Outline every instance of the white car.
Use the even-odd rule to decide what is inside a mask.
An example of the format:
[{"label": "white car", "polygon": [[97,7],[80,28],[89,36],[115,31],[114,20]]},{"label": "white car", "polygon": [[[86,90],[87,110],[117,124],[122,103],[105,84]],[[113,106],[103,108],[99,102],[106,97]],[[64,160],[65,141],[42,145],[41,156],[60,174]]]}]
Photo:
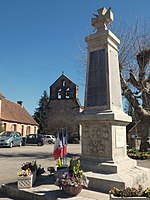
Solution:
[{"label": "white car", "polygon": [[55,142],[55,136],[53,135],[44,135],[45,139],[45,143],[54,144]]}]

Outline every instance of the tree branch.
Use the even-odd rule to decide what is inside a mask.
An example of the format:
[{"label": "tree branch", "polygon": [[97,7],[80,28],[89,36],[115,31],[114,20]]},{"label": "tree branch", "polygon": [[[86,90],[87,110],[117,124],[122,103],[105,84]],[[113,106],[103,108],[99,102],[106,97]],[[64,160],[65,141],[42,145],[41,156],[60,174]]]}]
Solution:
[{"label": "tree branch", "polygon": [[142,83],[145,81],[146,69],[145,70],[146,66],[150,60],[150,49],[145,49],[147,50],[140,51],[137,55],[137,60],[139,67],[139,82]]},{"label": "tree branch", "polygon": [[140,104],[136,98],[133,94],[131,90],[124,79],[123,78],[121,72],[120,75],[121,81],[121,85],[123,92],[124,96],[125,96],[135,110],[141,119],[142,118],[148,116],[149,116],[149,114],[146,110],[142,108]]},{"label": "tree branch", "polygon": [[141,91],[141,86],[139,82],[135,76],[131,68],[130,71],[130,75],[129,73],[130,77],[128,80],[134,87]]}]

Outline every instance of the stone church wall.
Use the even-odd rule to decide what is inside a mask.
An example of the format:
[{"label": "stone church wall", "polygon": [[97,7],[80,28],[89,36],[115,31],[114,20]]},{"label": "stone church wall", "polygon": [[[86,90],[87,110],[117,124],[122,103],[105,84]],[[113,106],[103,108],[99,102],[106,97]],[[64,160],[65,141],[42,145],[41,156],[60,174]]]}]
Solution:
[{"label": "stone church wall", "polygon": [[50,102],[47,109],[47,130],[48,134],[53,134],[54,136],[56,132],[56,128],[60,129],[59,130],[59,132],[61,132],[61,128],[67,128],[68,138],[69,139],[76,137],[80,135],[79,130],[79,125],[76,120],[76,116],[77,116],[80,110],[80,107],[76,99],[67,99],[63,100],[50,100]]}]

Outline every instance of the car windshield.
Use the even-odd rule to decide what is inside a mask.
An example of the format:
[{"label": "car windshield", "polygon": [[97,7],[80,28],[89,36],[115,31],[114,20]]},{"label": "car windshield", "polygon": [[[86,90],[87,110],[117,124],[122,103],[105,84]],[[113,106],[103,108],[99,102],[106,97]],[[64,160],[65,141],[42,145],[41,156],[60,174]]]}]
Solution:
[{"label": "car windshield", "polygon": [[2,132],[0,135],[1,136],[5,136],[9,137],[12,136],[12,132]]}]

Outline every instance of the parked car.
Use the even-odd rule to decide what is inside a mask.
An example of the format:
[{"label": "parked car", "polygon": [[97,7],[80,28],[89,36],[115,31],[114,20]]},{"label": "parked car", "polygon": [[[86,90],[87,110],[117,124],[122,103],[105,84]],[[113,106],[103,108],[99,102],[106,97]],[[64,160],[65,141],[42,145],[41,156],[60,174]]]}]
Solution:
[{"label": "parked car", "polygon": [[27,134],[26,140],[26,144],[38,144],[36,145],[41,146],[45,144],[45,139],[43,135],[39,134],[29,134],[28,136]]},{"label": "parked car", "polygon": [[45,139],[45,142],[50,144],[54,144],[55,142],[55,136],[53,135],[44,135]]},{"label": "parked car", "polygon": [[80,142],[80,136],[76,135],[68,138],[68,143],[73,144],[79,144]]},{"label": "parked car", "polygon": [[1,133],[0,134],[0,146],[6,147],[4,146],[12,148],[14,146],[20,146],[18,147],[22,146],[22,138],[21,133],[14,131],[5,131]]}]

